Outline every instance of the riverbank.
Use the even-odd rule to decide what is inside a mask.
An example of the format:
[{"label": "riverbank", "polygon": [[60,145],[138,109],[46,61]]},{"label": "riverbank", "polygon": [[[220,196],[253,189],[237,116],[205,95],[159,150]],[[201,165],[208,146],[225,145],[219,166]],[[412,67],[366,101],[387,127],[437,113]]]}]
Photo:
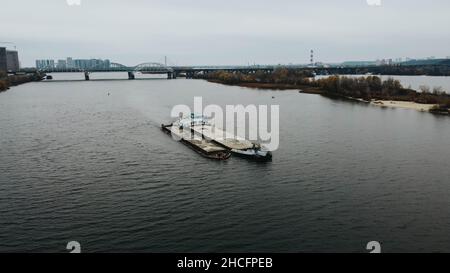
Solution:
[{"label": "riverbank", "polygon": [[3,75],[4,76],[0,78],[0,92],[7,91],[10,87],[15,86],[26,83],[36,81],[41,81],[42,79],[42,75],[38,73],[33,73],[33,74],[13,75],[9,76]]},{"label": "riverbank", "polygon": [[[321,95],[328,97],[337,97],[333,96],[327,95],[326,91],[316,87],[294,85],[290,84],[261,83],[241,83],[229,84],[219,80],[213,80],[209,79],[206,81],[213,83],[235,86],[257,89],[278,90],[299,90],[300,93],[308,94]],[[409,109],[418,111],[423,112],[430,112],[440,114],[448,114],[444,111],[438,112],[432,110],[439,105],[433,104],[417,103],[413,101],[387,100],[370,100],[370,101],[359,98],[347,97],[339,97],[341,98],[370,104],[376,106],[387,108],[396,108]]]},{"label": "riverbank", "polygon": [[248,83],[244,82],[238,83],[227,83],[223,81],[212,79],[207,79],[207,81],[213,83],[226,85],[243,87],[256,89],[279,90],[298,90],[303,93],[314,94],[321,94],[325,93],[319,88],[303,85],[288,84],[272,83],[264,83],[260,82]]},{"label": "riverbank", "polygon": [[397,108],[411,109],[423,112],[429,112],[437,105],[431,104],[422,104],[413,102],[405,101],[390,101],[374,100],[376,101],[371,101],[370,104],[373,105],[382,107]]},{"label": "riverbank", "polygon": [[0,92],[5,91],[9,88],[9,84],[8,84],[7,80],[1,79],[0,80]]},{"label": "riverbank", "polygon": [[418,111],[449,115],[450,113],[450,95],[445,93],[444,89],[435,87],[432,92],[427,88],[423,88],[422,93],[409,88],[404,88],[399,81],[391,78],[384,80],[376,76],[371,76],[354,78],[343,76],[331,76],[327,78],[316,79],[295,71],[284,69],[280,69],[270,73],[256,73],[250,74],[232,73],[221,71],[199,77],[213,83],[259,89],[282,90],[299,90],[301,93],[322,95],[334,99],[341,99],[357,101],[383,107],[387,107],[413,109]]},{"label": "riverbank", "polygon": [[[379,100],[375,99],[371,100],[367,100],[359,98],[347,97],[343,97],[343,99],[347,99],[349,100],[356,101],[368,104],[385,108],[397,108],[410,109],[419,111],[424,112],[429,112],[433,110],[433,108],[437,106],[437,104],[431,104],[419,103],[412,101],[390,100]],[[333,97],[328,95],[322,90],[316,90],[311,92],[307,91],[302,91],[298,91],[306,94],[316,94],[323,95],[327,97]]]},{"label": "riverbank", "polygon": [[224,82],[220,80],[213,79],[209,79],[206,81],[213,83],[228,85],[244,87],[251,88],[260,89],[281,90],[288,90],[299,89],[299,87],[294,85],[289,84],[285,84],[265,83],[256,83],[258,82],[252,83],[247,83],[243,82],[234,84],[229,84]]}]

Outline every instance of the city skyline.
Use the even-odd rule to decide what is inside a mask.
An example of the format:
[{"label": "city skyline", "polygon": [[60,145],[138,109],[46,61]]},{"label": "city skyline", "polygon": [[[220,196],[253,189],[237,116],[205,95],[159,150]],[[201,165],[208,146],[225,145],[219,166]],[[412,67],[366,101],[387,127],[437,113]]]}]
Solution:
[{"label": "city skyline", "polygon": [[[292,63],[282,64],[278,63],[266,64],[256,63],[240,64],[231,64],[231,66],[242,66],[275,65],[305,65],[303,66],[312,65],[348,65],[352,66],[365,65],[389,65],[403,63],[412,61],[435,60],[439,60],[450,59],[450,56],[429,56],[424,58],[405,57],[389,58],[385,58],[373,60],[346,60],[342,62],[330,63],[332,62],[317,62],[312,59],[313,63]],[[39,59],[35,60],[35,65],[25,68],[33,68],[31,67],[40,68],[48,67],[55,68],[82,68],[93,67],[85,63],[94,62],[104,62],[108,65],[114,63],[131,67],[138,65],[143,63],[125,65],[120,62],[109,58],[105,59],[95,58],[84,58],[76,59],[72,57],[64,57],[66,58],[61,58]],[[162,61],[158,62],[161,64],[166,64],[163,62],[168,62],[166,66],[179,66],[179,65],[171,63],[165,55]],[[200,63],[195,65],[186,65],[189,66],[202,66]],[[223,64],[215,64],[211,66],[219,66]]]},{"label": "city skyline", "polygon": [[71,57],[67,57],[64,59],[40,59],[36,60],[35,64],[36,69],[44,69],[53,68],[64,69],[69,68],[67,69],[74,68],[80,69],[103,68],[109,68],[112,62],[108,59],[100,59],[96,58],[90,59],[75,59]]}]

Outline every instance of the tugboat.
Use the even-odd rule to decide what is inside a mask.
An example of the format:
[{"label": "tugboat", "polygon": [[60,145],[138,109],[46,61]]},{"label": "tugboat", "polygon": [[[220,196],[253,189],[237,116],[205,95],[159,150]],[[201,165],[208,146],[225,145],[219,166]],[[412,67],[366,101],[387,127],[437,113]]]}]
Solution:
[{"label": "tugboat", "polygon": [[211,126],[211,122],[210,118],[200,115],[195,115],[193,112],[190,116],[190,118],[186,118],[180,117],[180,119],[176,122],[174,123],[178,125],[180,129],[187,128],[193,128],[196,126]]},{"label": "tugboat", "polygon": [[254,143],[252,148],[243,150],[233,149],[231,151],[233,154],[239,157],[257,161],[265,162],[273,160],[272,159],[272,153],[260,145]]}]

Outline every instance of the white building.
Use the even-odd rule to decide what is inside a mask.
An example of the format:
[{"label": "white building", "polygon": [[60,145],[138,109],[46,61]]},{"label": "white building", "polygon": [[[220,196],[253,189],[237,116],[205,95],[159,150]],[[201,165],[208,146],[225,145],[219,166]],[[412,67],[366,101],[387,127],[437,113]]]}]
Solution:
[{"label": "white building", "polygon": [[55,68],[55,64],[54,60],[36,60],[36,68],[38,69],[42,69]]}]

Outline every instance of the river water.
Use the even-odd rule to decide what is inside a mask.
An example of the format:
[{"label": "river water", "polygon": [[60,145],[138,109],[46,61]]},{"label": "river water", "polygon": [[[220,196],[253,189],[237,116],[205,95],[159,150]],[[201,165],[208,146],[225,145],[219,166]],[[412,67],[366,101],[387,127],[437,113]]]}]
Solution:
[{"label": "river water", "polygon": [[[368,241],[381,241],[384,252],[450,252],[450,167],[450,118],[406,109],[387,109],[290,91],[268,91],[218,85],[199,80],[184,80],[148,79],[134,80],[62,81],[31,83],[15,87],[0,95],[0,252],[66,252],[66,243],[73,240],[80,242],[84,252],[366,252],[365,247]],[[159,124],[169,121],[172,107],[180,103],[192,105],[194,96],[202,96],[205,104],[280,104],[280,148],[274,152],[273,162],[264,164],[233,158],[226,162],[216,162],[205,159],[161,132]]]}]

